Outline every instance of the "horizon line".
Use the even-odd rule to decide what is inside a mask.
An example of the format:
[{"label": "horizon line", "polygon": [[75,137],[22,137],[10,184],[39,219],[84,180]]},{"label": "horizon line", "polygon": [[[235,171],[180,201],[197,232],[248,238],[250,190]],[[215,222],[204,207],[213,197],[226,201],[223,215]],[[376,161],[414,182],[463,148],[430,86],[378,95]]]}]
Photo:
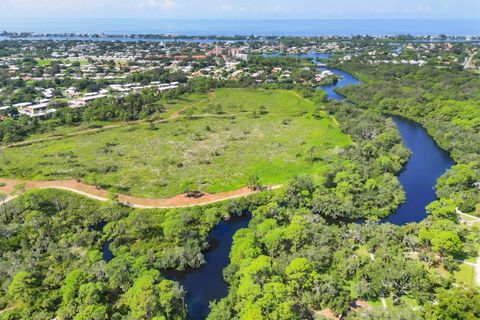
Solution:
[{"label": "horizon line", "polygon": [[152,17],[92,17],[85,16],[81,17],[42,17],[34,16],[12,17],[4,17],[0,16],[0,18],[12,20],[21,19],[36,19],[40,20],[53,19],[61,20],[84,19],[107,20],[121,20],[125,19],[134,20],[167,20],[173,21],[177,20],[210,21],[214,20],[221,21],[237,20],[252,21],[273,20],[271,21],[300,20],[393,20],[466,20],[478,20],[480,25],[480,17],[402,17],[326,17],[283,17],[279,18],[275,17],[253,18],[236,17],[224,18],[212,18],[208,17],[204,18],[200,18],[178,17],[174,18]]}]

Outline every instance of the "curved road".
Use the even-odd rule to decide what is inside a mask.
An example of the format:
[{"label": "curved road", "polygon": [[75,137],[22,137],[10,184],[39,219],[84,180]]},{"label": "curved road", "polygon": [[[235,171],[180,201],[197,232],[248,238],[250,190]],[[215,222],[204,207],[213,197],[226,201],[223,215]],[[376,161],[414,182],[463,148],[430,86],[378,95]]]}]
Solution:
[{"label": "curved road", "polygon": [[[134,208],[163,208],[165,209],[172,208],[193,207],[191,206],[205,205],[246,196],[259,192],[246,187],[237,190],[224,192],[213,194],[204,194],[203,196],[196,198],[189,197],[185,194],[178,195],[170,198],[154,199],[136,197],[122,194],[118,194],[118,202]],[[47,188],[67,190],[99,201],[109,201],[111,194],[106,190],[100,189],[84,183],[73,180],[51,181],[42,181],[20,180],[0,178],[0,191],[13,195],[18,191],[22,192],[33,189],[49,189]],[[5,200],[7,202],[15,198],[14,195]],[[268,189],[277,189],[281,186],[273,186]]]}]

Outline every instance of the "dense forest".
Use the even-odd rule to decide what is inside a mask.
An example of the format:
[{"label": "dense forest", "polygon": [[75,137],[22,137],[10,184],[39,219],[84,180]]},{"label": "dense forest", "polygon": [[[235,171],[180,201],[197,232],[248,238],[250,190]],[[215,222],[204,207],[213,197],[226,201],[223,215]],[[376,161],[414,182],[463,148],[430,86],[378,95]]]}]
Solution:
[{"label": "dense forest", "polygon": [[[358,107],[349,103],[330,103],[328,111],[338,119],[342,128],[354,138],[355,145],[339,154],[333,170],[327,175],[324,185],[315,185],[307,178],[297,179],[275,199],[253,211],[253,218],[248,228],[236,234],[230,255],[231,263],[223,273],[230,286],[229,296],[213,304],[209,319],[301,319],[322,318],[325,310],[354,319],[474,319],[480,317],[480,294],[479,289],[456,284],[452,275],[459,269],[455,260],[478,255],[479,233],[478,226],[471,229],[459,223],[454,208],[442,198],[427,207],[429,217],[421,223],[402,226],[375,223],[374,219],[387,215],[403,200],[401,188],[395,176],[408,156],[390,119],[371,109]],[[378,301],[387,298],[392,300],[391,308],[374,307],[352,312],[363,301]],[[341,223],[360,216],[371,220],[363,224]],[[455,168],[446,175],[455,173]]]},{"label": "dense forest", "polygon": [[[452,257],[473,256],[476,252],[480,234],[477,226],[473,231],[458,223],[454,212],[447,216],[431,210],[427,221],[402,227],[372,222],[357,224],[328,223],[322,213],[310,209],[317,188],[308,178],[299,178],[272,198],[265,194],[216,206],[169,210],[140,210],[123,207],[113,202],[101,203],[62,191],[46,190],[30,192],[1,207],[2,292],[0,300],[3,319],[42,319],[55,317],[62,319],[183,319],[186,315],[185,293],[178,283],[165,279],[161,272],[171,268],[181,270],[203,264],[203,252],[208,246],[206,241],[208,233],[221,219],[251,211],[253,216],[248,228],[236,233],[230,255],[231,263],[223,273],[231,288],[228,297],[213,305],[209,319],[311,319],[322,309],[329,309],[338,314],[345,314],[350,318],[434,319],[475,318],[480,314],[479,306],[480,294],[477,289],[455,285],[453,278],[440,270],[454,271],[456,267]],[[352,302],[362,300],[373,301],[390,296],[394,305],[392,311],[385,311],[381,308],[366,309],[356,313],[350,311]],[[101,249],[108,242],[115,258],[105,261]]]},{"label": "dense forest", "polygon": [[[310,187],[307,181],[292,186],[279,198],[255,210],[249,228],[236,233],[230,256],[232,262],[223,274],[231,287],[228,297],[214,304],[209,319],[312,319],[320,310],[329,309],[338,315],[343,314],[353,319],[475,319],[480,313],[479,305],[480,295],[477,289],[465,287],[456,287],[451,278],[441,276],[438,267],[449,268],[453,265],[450,255],[473,249],[478,241],[478,233],[469,233],[454,221],[454,215],[448,221],[433,216],[420,225],[413,224],[402,227],[386,224],[368,223],[364,224],[330,225],[322,218],[301,205]],[[352,302],[360,300],[376,300],[390,296],[394,305],[390,312],[374,308],[355,313],[350,311]],[[296,205],[281,203],[284,197],[296,199]],[[450,246],[450,236],[455,239]],[[443,309],[447,303],[449,308]]]},{"label": "dense forest", "polygon": [[[382,65],[366,65],[354,59],[338,66],[354,74],[363,82],[359,86],[340,89],[351,102],[325,102],[325,95],[305,89],[304,95],[316,103],[319,111],[313,117],[324,117],[323,109],[338,122],[342,130],[351,136],[354,143],[321,158],[331,165],[321,182],[315,184],[310,177],[298,177],[276,192],[260,193],[248,198],[202,207],[166,210],[136,209],[123,206],[115,199],[102,203],[63,191],[53,190],[30,191],[0,206],[0,319],[183,319],[187,318],[186,291],[180,284],[167,278],[165,270],[197,268],[205,263],[204,254],[209,247],[208,234],[222,219],[252,213],[249,227],[236,232],[230,255],[230,264],[224,271],[224,279],[230,286],[228,296],[211,304],[210,320],[251,319],[323,319],[326,312],[349,319],[480,319],[480,289],[457,282],[455,275],[460,269],[457,261],[477,257],[480,240],[479,225],[467,226],[459,222],[455,208],[480,217],[480,78],[473,73],[429,67]],[[411,154],[403,145],[394,123],[384,114],[398,114],[422,123],[440,146],[449,152],[457,164],[438,180],[436,190],[439,199],[427,207],[428,217],[424,222],[398,226],[378,221],[393,212],[406,198],[397,177]],[[148,118],[164,111],[161,101],[167,101],[188,92],[206,92],[217,86],[256,86],[251,79],[227,82],[199,79],[163,95],[148,91],[120,98],[105,98],[89,105],[82,111],[63,108],[49,120],[41,123],[21,117],[17,120],[8,119],[0,123],[0,140],[6,143],[23,139],[29,134],[42,131],[47,124],[54,126],[93,121],[129,121]],[[278,58],[275,62],[301,66],[302,60]],[[260,67],[270,62],[258,56],[252,63]],[[105,257],[105,244],[109,245],[113,258]],[[383,308],[381,302],[388,300],[389,308]],[[292,84],[271,84],[280,87]],[[358,307],[367,302],[369,307]]]},{"label": "dense forest", "polygon": [[358,76],[363,82],[361,86],[345,88],[340,91],[360,107],[380,111],[386,114],[399,114],[423,124],[438,144],[444,149],[449,152],[457,164],[442,177],[438,180],[437,193],[440,199],[436,204],[438,209],[459,207],[462,212],[480,215],[480,107],[480,79],[477,74],[460,71],[441,69],[433,67],[397,66],[382,65],[370,66],[356,62],[341,65],[341,67]]},{"label": "dense forest", "polygon": [[[316,184],[308,177],[299,177],[277,193],[258,194],[254,197],[205,207],[165,210],[143,210],[124,207],[114,201],[101,203],[62,191],[42,190],[27,193],[2,207],[1,218],[1,303],[3,319],[184,319],[187,314],[184,288],[164,276],[164,270],[195,268],[203,264],[209,231],[222,219],[251,212],[253,217],[248,227],[236,233],[230,255],[231,263],[224,271],[224,277],[230,286],[228,297],[212,304],[209,319],[322,319],[325,310],[352,319],[477,319],[480,315],[480,293],[478,289],[456,283],[453,275],[459,267],[454,259],[473,257],[478,254],[480,230],[462,225],[443,198],[428,207],[429,218],[422,223],[399,226],[376,223],[377,219],[387,216],[404,200],[403,190],[395,177],[409,156],[392,121],[378,112],[348,103],[323,102],[323,94],[313,99],[339,121],[342,129],[356,142],[326,159],[332,164],[322,183]],[[105,259],[102,248],[108,242],[114,259]],[[375,303],[386,298],[392,305],[387,311]],[[356,309],[364,300],[374,307]],[[364,224],[351,223],[361,218],[366,220]]]},{"label": "dense forest", "polygon": [[[169,210],[136,210],[122,206],[114,201],[102,203],[59,190],[39,190],[26,193],[13,201],[2,205],[0,212],[0,287],[0,319],[84,319],[184,319],[186,315],[185,291],[178,283],[168,280],[162,275],[162,271],[169,269],[181,270],[198,267],[204,263],[203,252],[208,246],[207,238],[209,231],[223,219],[242,214],[268,201],[263,195],[216,206]],[[106,259],[103,247],[108,242],[114,259]]]}]

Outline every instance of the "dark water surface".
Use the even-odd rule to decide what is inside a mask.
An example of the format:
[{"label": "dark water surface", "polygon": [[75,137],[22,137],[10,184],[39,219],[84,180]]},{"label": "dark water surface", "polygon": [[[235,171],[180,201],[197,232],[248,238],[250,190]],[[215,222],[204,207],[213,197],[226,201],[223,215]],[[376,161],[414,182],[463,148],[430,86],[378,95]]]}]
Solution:
[{"label": "dark water surface", "polygon": [[332,72],[337,75],[340,76],[340,80],[336,83],[332,85],[328,86],[323,86],[320,88],[327,93],[327,97],[332,100],[336,100],[341,101],[345,99],[342,95],[339,94],[334,91],[336,88],[340,88],[351,85],[356,85],[361,82],[348,73],[344,71],[338,69],[326,67],[319,67],[318,69],[321,71],[327,70]]},{"label": "dark water surface", "polygon": [[[400,117],[392,117],[400,132],[403,141],[407,148],[412,152],[412,156],[409,160],[399,178],[406,193],[406,202],[398,208],[396,212],[382,221],[400,225],[412,222],[418,222],[426,218],[425,206],[436,199],[434,187],[437,179],[449,168],[454,164],[448,154],[439,147],[420,124]],[[181,272],[168,272],[166,277],[181,283],[187,291],[187,301],[189,312],[189,319],[205,319],[209,311],[209,301],[220,299],[228,295],[228,284],[223,281],[223,270],[229,263],[229,254],[232,243],[232,237],[238,229],[247,227],[251,217],[247,216],[240,218],[236,218],[229,221],[222,221],[211,233],[209,238],[210,248],[206,255],[206,264],[200,268]],[[343,77],[334,85],[320,88],[326,91],[329,99],[338,100],[344,100],[344,97],[334,92],[334,88],[358,84],[359,80],[341,70],[323,67],[319,67],[320,70],[328,70]]]},{"label": "dark water surface", "polygon": [[[403,141],[407,148],[412,152],[412,156],[407,163],[404,170],[400,175],[399,179],[406,193],[406,202],[398,208],[396,212],[382,221],[400,225],[412,222],[418,222],[426,218],[425,206],[436,199],[434,187],[437,179],[454,164],[448,154],[440,148],[421,125],[417,123],[398,116],[392,117],[400,132]],[[229,221],[222,221],[211,233],[209,237],[210,248],[206,254],[206,264],[200,268],[181,272],[166,272],[167,278],[177,281],[187,290],[186,300],[188,305],[189,319],[205,319],[209,311],[209,302],[223,298],[228,295],[228,285],[223,279],[223,270],[229,263],[229,255],[232,243],[232,238],[237,230],[247,227],[250,220],[250,215],[239,218],[235,218]],[[334,92],[335,88],[358,84],[359,80],[348,73],[341,70],[319,66],[319,70],[328,70],[342,77],[336,84],[326,87],[320,87],[326,92],[329,99],[336,100],[345,100],[343,96]],[[315,59],[315,54],[304,55]]]},{"label": "dark water surface", "polygon": [[[435,187],[437,179],[441,176],[450,168],[455,164],[447,152],[440,148],[437,144],[422,126],[418,123],[399,116],[391,116],[397,126],[404,144],[413,154],[405,166],[398,178],[406,194],[406,201],[393,213],[382,221],[398,225],[403,225],[412,222],[419,222],[425,219],[427,215],[425,208],[427,205],[436,199]],[[335,88],[359,84],[358,80],[348,73],[341,70],[324,67],[320,67],[319,70],[329,70],[343,77],[338,83],[327,87],[320,87],[327,93],[328,99],[339,100],[344,100],[344,97],[334,91]]]},{"label": "dark water surface", "polygon": [[404,145],[412,152],[412,156],[405,166],[404,171],[400,174],[399,179],[406,193],[406,202],[399,207],[395,213],[384,219],[385,222],[389,222],[398,225],[402,225],[411,222],[419,222],[426,218],[427,215],[425,209],[427,205],[436,199],[435,189],[436,180],[455,164],[447,152],[440,148],[437,144],[422,126],[416,122],[397,116],[392,116],[393,121],[395,122],[401,135]]},{"label": "dark water surface", "polygon": [[[407,163],[404,170],[400,175],[399,179],[406,193],[406,202],[397,209],[395,213],[382,221],[400,225],[412,222],[419,222],[426,217],[425,206],[436,199],[434,187],[437,179],[451,167],[454,163],[447,153],[439,147],[420,124],[398,116],[391,116],[397,126],[404,144],[412,152],[412,156]],[[228,221],[222,221],[212,230],[209,236],[210,249],[205,253],[206,264],[199,268],[188,270],[183,272],[169,271],[164,272],[167,278],[179,282],[187,291],[186,299],[189,314],[187,319],[205,319],[209,312],[209,301],[218,300],[228,295],[228,285],[223,279],[223,269],[229,265],[229,255],[232,244],[233,236],[239,229],[247,227],[252,216],[246,215],[242,217],[235,217]],[[319,70],[328,70],[343,77],[334,85],[320,88],[326,91],[329,99],[336,100],[344,100],[344,97],[334,92],[334,88],[357,84],[360,82],[349,74],[341,70],[319,66]],[[106,261],[112,258],[112,254],[108,247],[108,242],[101,248]]]},{"label": "dark water surface", "polygon": [[108,263],[110,261],[113,259],[113,255],[112,250],[111,252],[109,245],[110,247],[110,243],[111,242],[107,241],[102,245],[102,252],[103,260]]},{"label": "dark water surface", "polygon": [[360,34],[379,35],[387,35],[408,34],[420,36],[444,34],[454,36],[480,35],[480,23],[478,19],[127,19],[97,18],[44,18],[40,17],[16,18],[3,17],[0,21],[0,30],[19,32],[62,33],[68,32],[77,33],[137,34],[170,34],[193,35],[223,35],[227,36],[242,35],[259,35],[268,36],[275,35],[306,36],[329,35],[347,36]]},{"label": "dark water surface", "polygon": [[239,229],[247,227],[251,217],[250,215],[245,215],[241,217],[234,217],[227,221],[222,221],[210,232],[209,239],[210,248],[205,254],[206,264],[199,268],[189,270],[182,272],[170,271],[164,272],[167,278],[178,282],[187,290],[186,300],[189,312],[188,319],[205,319],[209,312],[209,302],[213,300],[218,300],[228,295],[228,285],[223,279],[223,270],[230,262],[229,255],[233,240],[233,236]]}]

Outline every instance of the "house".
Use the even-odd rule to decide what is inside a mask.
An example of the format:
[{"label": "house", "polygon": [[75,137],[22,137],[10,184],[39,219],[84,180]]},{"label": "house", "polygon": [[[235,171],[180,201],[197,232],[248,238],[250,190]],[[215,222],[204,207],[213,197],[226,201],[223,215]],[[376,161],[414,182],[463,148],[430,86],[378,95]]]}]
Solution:
[{"label": "house", "polygon": [[86,103],[90,101],[96,100],[97,99],[106,97],[106,94],[97,93],[95,94],[85,94],[85,96],[79,100],[83,100]]},{"label": "house", "polygon": [[127,92],[131,91],[131,88],[128,86],[116,85],[117,84],[113,85],[110,85],[110,87],[112,91],[123,92]]},{"label": "house", "polygon": [[19,114],[23,114],[33,118],[34,117],[46,117],[50,115],[56,111],[55,109],[51,108],[48,107],[48,103],[40,103],[42,104],[38,104],[25,107],[19,110]]},{"label": "house", "polygon": [[18,103],[13,105],[13,107],[18,108],[23,108],[29,106],[33,104],[32,102],[25,102],[23,103]]},{"label": "house", "polygon": [[162,92],[167,90],[174,89],[178,87],[178,82],[173,82],[169,84],[160,85],[158,88],[159,91]]},{"label": "house", "polygon": [[70,108],[78,108],[83,107],[86,103],[100,98],[107,97],[107,95],[105,94],[101,94],[97,92],[92,92],[94,93],[86,93],[84,96],[84,97],[72,100],[71,99],[68,103]]},{"label": "house", "polygon": [[78,95],[77,91],[76,93],[76,88],[74,87],[69,87],[69,88],[65,90],[65,94],[69,97],[73,97]]},{"label": "house", "polygon": [[320,73],[315,75],[315,80],[318,82],[323,82],[326,78],[335,76],[335,74],[328,70],[325,70]]},{"label": "house", "polygon": [[81,99],[74,99],[76,100],[72,100],[68,101],[68,104],[70,108],[79,108],[84,106],[85,105],[85,101]]}]

